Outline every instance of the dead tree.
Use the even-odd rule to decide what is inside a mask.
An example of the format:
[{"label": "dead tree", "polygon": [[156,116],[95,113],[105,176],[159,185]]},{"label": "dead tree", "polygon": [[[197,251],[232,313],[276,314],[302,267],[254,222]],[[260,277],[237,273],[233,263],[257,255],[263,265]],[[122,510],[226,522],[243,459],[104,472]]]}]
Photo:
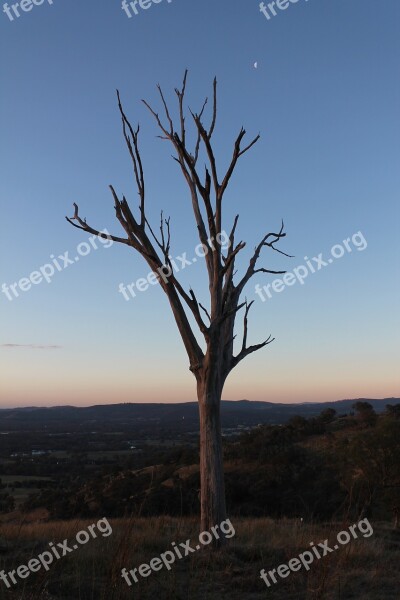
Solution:
[{"label": "dead tree", "polygon": [[[145,176],[139,146],[139,127],[133,128],[124,111],[118,90],[117,95],[123,133],[132,163],[135,182],[140,200],[138,216],[134,215],[124,195],[120,198],[110,185],[117,217],[127,237],[108,236],[114,241],[130,246],[142,256],[156,276],[167,297],[189,358],[190,370],[196,378],[200,421],[201,530],[206,531],[226,520],[226,511],[220,414],[221,395],[227,376],[245,357],[274,341],[271,335],[259,344],[247,345],[249,311],[253,303],[241,300],[243,289],[256,273],[279,274],[286,273],[257,266],[261,252],[265,247],[288,256],[275,246],[285,237],[283,221],[279,231],[265,234],[255,249],[243,275],[236,280],[235,261],[246,242],[235,242],[235,236],[239,215],[235,217],[229,236],[229,246],[224,252],[216,240],[221,240],[223,200],[226,190],[240,158],[258,142],[259,135],[242,148],[246,132],[242,127],[234,143],[232,158],[223,177],[218,171],[212,141],[217,119],[217,82],[214,78],[211,123],[207,128],[203,120],[207,98],[198,114],[189,110],[194,129],[196,142],[191,152],[188,147],[186,125],[186,112],[184,107],[187,72],[185,73],[181,89],[175,89],[178,109],[178,127],[175,126],[161,87],[157,85],[164,114],[164,119],[143,99],[145,105],[153,116],[160,130],[160,138],[172,144],[175,159],[186,182],[191,200],[199,240],[203,246],[208,274],[210,299],[208,308],[201,304],[192,289],[186,291],[173,272],[170,255],[170,221],[161,215],[160,234],[156,235],[146,216]],[[96,235],[103,235],[80,217],[78,207],[76,203],[74,216],[66,219],[75,227]],[[244,310],[243,337],[239,352],[234,353],[235,323],[238,312]],[[194,332],[187,317],[191,312],[199,331]],[[204,170],[198,166],[200,155],[205,162]],[[159,274],[171,272],[168,278]],[[204,339],[201,346],[198,340],[201,335]]]}]

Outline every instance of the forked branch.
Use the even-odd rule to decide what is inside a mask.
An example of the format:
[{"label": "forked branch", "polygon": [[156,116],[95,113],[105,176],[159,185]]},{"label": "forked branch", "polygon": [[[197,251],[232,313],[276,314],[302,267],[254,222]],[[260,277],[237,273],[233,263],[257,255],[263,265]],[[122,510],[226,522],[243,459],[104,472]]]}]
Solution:
[{"label": "forked branch", "polygon": [[[241,302],[240,297],[245,286],[256,273],[281,274],[286,272],[257,266],[262,249],[266,247],[285,256],[290,256],[276,246],[286,235],[283,222],[278,233],[267,233],[256,247],[242,278],[235,284],[235,265],[238,255],[246,246],[245,241],[234,242],[239,216],[236,215],[229,237],[229,245],[225,254],[217,237],[222,234],[224,195],[241,157],[249,151],[260,138],[259,134],[245,146],[246,130],[242,127],[234,142],[232,156],[225,173],[220,180],[212,137],[215,131],[217,122],[217,79],[213,80],[211,119],[209,126],[204,123],[204,115],[209,102],[206,97],[199,113],[194,113],[189,109],[194,130],[194,147],[189,149],[186,122],[185,98],[188,71],[186,69],[181,88],[175,88],[177,103],[177,128],[174,123],[174,117],[161,86],[157,88],[162,107],[162,117],[146,100],[142,101],[155,120],[161,135],[157,136],[173,145],[174,159],[179,166],[188,187],[199,239],[205,250],[204,258],[207,266],[210,297],[210,310],[199,302],[193,289],[186,291],[174,272],[170,255],[171,247],[170,219],[161,214],[158,236],[147,217],[145,177],[139,143],[140,126],[133,127],[124,110],[119,91],[117,90],[118,109],[121,117],[123,136],[132,162],[135,184],[139,198],[139,216],[135,217],[125,196],[120,199],[113,186],[110,186],[117,218],[128,237],[121,237],[105,234],[92,227],[80,217],[78,205],[74,203],[74,215],[66,220],[78,229],[130,246],[140,253],[157,276],[160,284],[168,299],[190,360],[190,369],[200,378],[206,353],[221,358],[220,366],[222,379],[245,357],[269,344],[274,340],[271,336],[259,344],[247,346],[248,332],[248,316],[253,302]],[[235,356],[233,352],[234,330],[236,315],[245,306],[241,351]],[[188,308],[205,340],[207,350],[203,353],[186,313]],[[200,170],[198,166],[200,156],[204,157],[205,163]]]}]

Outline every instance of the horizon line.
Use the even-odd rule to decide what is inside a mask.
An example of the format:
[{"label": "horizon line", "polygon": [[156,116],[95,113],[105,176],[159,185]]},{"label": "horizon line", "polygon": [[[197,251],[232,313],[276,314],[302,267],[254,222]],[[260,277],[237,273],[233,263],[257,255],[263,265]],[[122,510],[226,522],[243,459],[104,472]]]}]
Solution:
[{"label": "horizon line", "polygon": [[[170,405],[174,406],[179,405],[198,404],[198,400],[191,400],[193,401],[177,402],[121,402],[97,404],[79,405],[67,404],[40,406],[36,406],[32,405],[28,406],[12,406],[0,407],[0,411],[3,410],[54,409],[59,408],[94,408],[102,406],[140,405],[151,405],[166,406]],[[400,397],[390,396],[391,397],[377,398],[360,397],[356,398],[346,398],[338,400],[332,400],[312,402],[288,402],[288,403],[268,401],[258,400],[249,400],[245,398],[238,400],[230,400],[222,399],[221,402],[227,402],[236,403],[243,402],[268,404],[272,404],[278,406],[293,406],[316,405],[356,401],[362,400],[367,401],[377,401],[381,402],[386,401],[395,400],[400,402]]]}]

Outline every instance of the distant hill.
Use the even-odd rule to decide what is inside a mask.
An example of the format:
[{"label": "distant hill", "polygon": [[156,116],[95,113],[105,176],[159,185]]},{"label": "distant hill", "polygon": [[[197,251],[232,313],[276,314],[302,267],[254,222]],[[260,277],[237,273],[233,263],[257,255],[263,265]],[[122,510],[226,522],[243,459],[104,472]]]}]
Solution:
[{"label": "distant hill", "polygon": [[[81,432],[132,431],[145,435],[147,431],[154,433],[161,430],[176,431],[180,433],[197,432],[199,423],[197,402],[177,404],[148,403],[142,404],[135,403],[100,405],[85,407],[64,406],[47,408],[35,407],[8,409],[0,409],[0,432],[13,431]],[[283,424],[296,414],[307,418],[320,414],[325,408],[334,408],[339,415],[349,413],[353,404],[359,400],[369,402],[377,412],[382,412],[387,404],[400,404],[400,398],[370,399],[350,399],[331,402],[290,404],[243,400],[237,401],[222,401],[222,424],[223,428],[251,427],[262,423],[269,424]]]}]

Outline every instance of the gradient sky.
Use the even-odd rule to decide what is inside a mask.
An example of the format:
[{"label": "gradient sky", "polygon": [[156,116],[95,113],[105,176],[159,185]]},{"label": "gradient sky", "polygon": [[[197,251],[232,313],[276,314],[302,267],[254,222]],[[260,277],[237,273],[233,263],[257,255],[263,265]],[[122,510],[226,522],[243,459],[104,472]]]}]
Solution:
[{"label": "gradient sky", "polygon": [[[137,200],[115,100],[115,89],[119,87],[126,110],[134,123],[141,122],[141,147],[147,178],[149,215],[157,225],[161,207],[171,216],[174,255],[193,254],[197,241],[188,196],[167,144],[158,139],[154,122],[139,100],[144,97],[157,106],[156,83],[160,83],[171,101],[185,69],[189,67],[188,104],[198,111],[216,74],[219,84],[219,120],[215,138],[222,170],[231,156],[232,142],[243,123],[251,137],[261,132],[261,141],[242,159],[225,199],[225,228],[229,230],[235,212],[240,212],[238,236],[248,242],[240,267],[266,231],[275,231],[284,217],[287,237],[280,248],[296,257],[291,260],[264,250],[262,265],[291,270],[304,262],[304,257],[329,256],[330,248],[360,231],[369,245],[362,251],[353,250],[318,272],[262,302],[255,293],[255,284],[271,284],[273,276],[255,277],[247,289],[247,299],[255,299],[250,326],[250,344],[274,335],[276,342],[248,358],[229,376],[223,398],[295,402],[333,400],[342,398],[399,396],[399,295],[399,28],[400,6],[398,0],[300,0],[268,21],[260,12],[257,0],[164,0],[129,20],[117,0],[55,0],[52,6],[45,2],[11,21],[0,11],[1,67],[1,197],[0,284],[14,284],[49,261],[50,255],[76,254],[76,247],[89,236],[71,227],[63,217],[71,214],[74,200],[91,225],[121,235],[108,188],[110,182],[136,206]],[[158,285],[126,302],[117,289],[121,282],[128,284],[149,273],[143,259],[125,246],[100,247],[67,269],[10,301],[0,292],[1,406],[194,401],[195,383],[167,301]],[[206,302],[202,260],[182,271],[182,279]]]}]

